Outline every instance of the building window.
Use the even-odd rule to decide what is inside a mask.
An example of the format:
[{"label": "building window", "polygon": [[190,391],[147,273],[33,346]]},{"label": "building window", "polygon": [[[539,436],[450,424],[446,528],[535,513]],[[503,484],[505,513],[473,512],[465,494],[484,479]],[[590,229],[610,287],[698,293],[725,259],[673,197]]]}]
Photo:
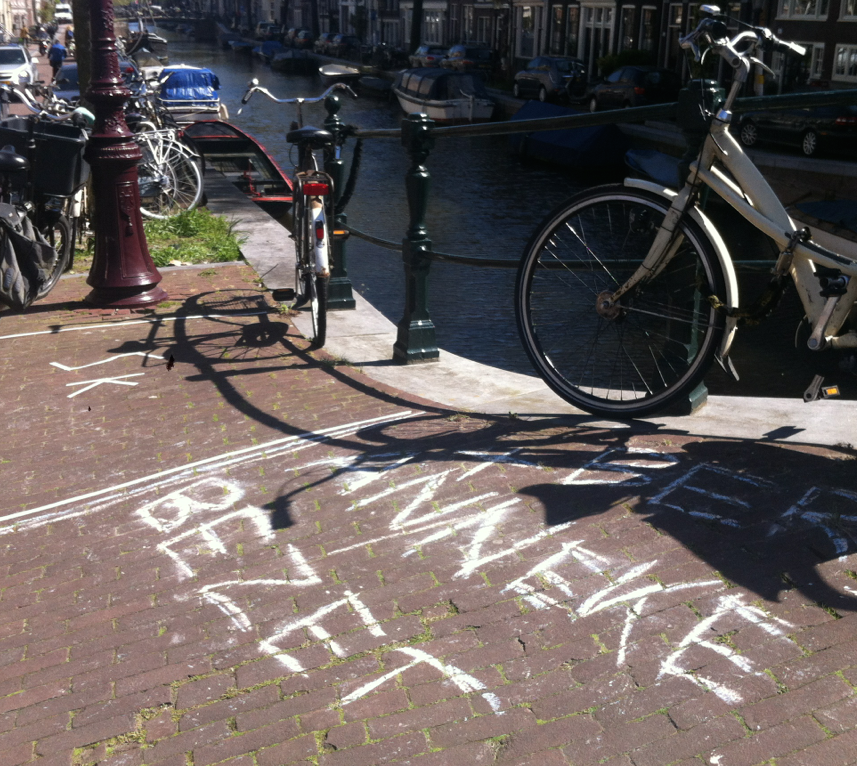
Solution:
[{"label": "building window", "polygon": [[640,42],[639,46],[641,50],[652,52],[655,50],[656,34],[656,9],[652,7],[644,7],[641,11],[640,36],[639,35]]},{"label": "building window", "polygon": [[477,42],[491,43],[490,18],[483,16],[477,17]]},{"label": "building window", "polygon": [[569,6],[567,10],[566,52],[570,56],[579,56],[578,46],[579,42],[580,14],[580,10],[579,6]]},{"label": "building window", "polygon": [[857,21],[857,0],[842,0],[841,9],[841,18],[844,20]]},{"label": "building window", "polygon": [[621,16],[620,41],[620,50],[628,50],[635,49],[637,41],[636,34],[636,29],[635,8],[631,6],[622,7]]},{"label": "building window", "polygon": [[424,39],[426,43],[440,43],[442,39],[442,11],[424,11],[423,33]]},{"label": "building window", "polygon": [[852,82],[857,81],[857,46],[853,45],[838,45],[834,56],[833,79],[835,80]]},{"label": "building window", "polygon": [[550,46],[549,50],[552,55],[563,55],[564,31],[563,27],[564,15],[564,8],[560,5],[554,5],[552,8]]},{"label": "building window", "polygon": [[521,18],[519,43],[518,50],[518,56],[525,58],[532,58],[534,54],[534,43],[535,27],[534,8],[530,6],[520,7]]},{"label": "building window", "polygon": [[608,55],[612,52],[610,43],[612,38],[613,20],[613,8],[600,6],[593,7],[583,6],[583,22],[582,26],[583,38],[582,44],[583,52],[581,57],[588,71],[592,73],[596,72],[598,59]]},{"label": "building window", "polygon": [[463,41],[469,41],[473,40],[473,33],[474,11],[473,5],[465,5],[463,8],[463,23],[464,27],[463,32]]},{"label": "building window", "polygon": [[783,18],[796,18],[819,19],[826,18],[828,14],[828,0],[780,0],[778,17]]},{"label": "building window", "polygon": [[821,80],[824,49],[824,44],[799,42],[807,51],[803,57],[798,57],[793,54],[773,53],[771,67],[777,74],[777,82],[779,86],[779,92],[789,92],[804,87],[810,80]]}]

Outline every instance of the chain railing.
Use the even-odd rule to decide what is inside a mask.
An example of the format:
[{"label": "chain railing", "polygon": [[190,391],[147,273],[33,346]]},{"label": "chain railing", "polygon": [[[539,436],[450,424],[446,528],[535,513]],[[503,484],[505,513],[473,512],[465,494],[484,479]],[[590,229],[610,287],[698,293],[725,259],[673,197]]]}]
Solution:
[{"label": "chain railing", "polygon": [[[431,262],[436,260],[474,266],[517,268],[519,259],[499,259],[445,253],[434,251],[425,220],[431,177],[426,162],[437,138],[510,135],[535,132],[676,119],[681,102],[602,112],[482,124],[438,127],[424,113],[406,116],[400,129],[348,129],[337,115],[342,104],[335,93],[324,102],[329,114],[324,126],[342,140],[348,134],[364,139],[399,139],[410,157],[410,166],[404,175],[409,213],[409,222],[402,242],[395,242],[377,237],[350,226],[344,213],[336,214],[330,297],[330,309],[354,308],[355,303],[347,270],[345,239],[349,234],[380,247],[401,252],[405,271],[405,303],[403,316],[399,323],[393,353],[394,360],[406,363],[434,361],[439,358],[434,326],[428,310],[427,283]],[[735,114],[764,110],[776,110],[857,103],[857,89],[741,98],[737,100],[732,109]],[[342,192],[344,169],[342,160],[330,157],[325,168],[333,176],[338,199]],[[687,134],[689,147],[687,156],[696,152],[705,132],[697,130],[694,134]]]}]

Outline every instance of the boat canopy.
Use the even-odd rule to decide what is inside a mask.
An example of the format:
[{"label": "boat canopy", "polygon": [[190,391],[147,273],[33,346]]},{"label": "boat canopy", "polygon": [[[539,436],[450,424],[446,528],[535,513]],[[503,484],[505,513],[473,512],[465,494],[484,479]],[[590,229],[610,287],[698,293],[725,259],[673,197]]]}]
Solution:
[{"label": "boat canopy", "polygon": [[163,68],[160,78],[160,91],[159,98],[165,106],[192,106],[209,107],[220,102],[216,92],[220,87],[219,79],[212,71],[206,68],[199,68],[180,65]]},{"label": "boat canopy", "polygon": [[395,86],[405,95],[418,101],[445,101],[472,97],[489,98],[482,77],[476,73],[451,71],[437,68],[419,68],[404,70],[399,73]]}]

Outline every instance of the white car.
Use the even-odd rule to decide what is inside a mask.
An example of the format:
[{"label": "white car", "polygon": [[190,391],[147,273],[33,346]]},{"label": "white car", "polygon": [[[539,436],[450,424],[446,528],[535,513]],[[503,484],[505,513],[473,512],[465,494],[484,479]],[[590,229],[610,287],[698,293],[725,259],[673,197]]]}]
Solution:
[{"label": "white car", "polygon": [[38,59],[31,56],[29,52],[25,47],[15,44],[0,45],[0,82],[15,85],[27,82],[35,82],[38,78],[37,67]]}]

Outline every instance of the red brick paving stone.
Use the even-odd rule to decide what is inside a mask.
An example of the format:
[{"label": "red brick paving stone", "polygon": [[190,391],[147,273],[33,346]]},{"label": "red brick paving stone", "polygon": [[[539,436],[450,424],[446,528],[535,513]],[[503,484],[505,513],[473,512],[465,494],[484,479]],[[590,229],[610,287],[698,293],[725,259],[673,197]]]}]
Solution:
[{"label": "red brick paving stone", "polygon": [[344,716],[346,721],[353,721],[373,718],[386,715],[407,709],[410,705],[406,692],[400,689],[381,692],[357,699],[343,707]]},{"label": "red brick paving stone", "polygon": [[741,714],[750,729],[754,731],[762,730],[807,713],[812,713],[819,708],[852,695],[854,690],[837,676],[833,675],[818,680],[804,686],[793,692],[788,692],[740,709]]},{"label": "red brick paving stone", "polygon": [[563,747],[563,752],[575,766],[590,766],[598,763],[603,759],[609,758],[667,738],[674,735],[677,730],[666,715],[653,715],[641,721],[628,723],[616,729],[611,729],[598,736],[588,736],[583,741],[577,740]]},{"label": "red brick paving stone", "polygon": [[495,760],[495,748],[488,743],[474,743],[405,759],[399,762],[404,766],[491,766]]},{"label": "red brick paving stone", "polygon": [[197,706],[206,702],[216,700],[225,692],[236,685],[232,674],[218,674],[184,684],[178,688],[176,700],[176,708],[180,710]]},{"label": "red brick paving stone", "polygon": [[747,733],[743,725],[733,716],[727,715],[685,731],[679,731],[644,748],[632,750],[630,756],[636,766],[659,766],[684,758],[691,758],[695,756],[704,756],[716,748],[733,741],[745,737]]},{"label": "red brick paving stone", "polygon": [[[422,733],[414,732],[375,743],[322,755],[318,759],[319,766],[340,766],[344,764],[348,766],[374,766],[392,761],[400,761],[424,752],[428,750],[425,737]],[[260,766],[274,766],[274,764],[260,764]]]},{"label": "red brick paving stone", "polygon": [[209,723],[233,717],[241,711],[267,707],[276,703],[280,700],[279,690],[276,685],[270,685],[250,692],[240,693],[233,697],[215,702],[184,713],[179,723],[180,731],[187,731]]},{"label": "red brick paving stone", "polygon": [[853,645],[855,641],[854,637],[857,632],[857,616],[848,614],[839,620],[835,620],[801,632],[798,639],[799,643],[808,650],[815,652],[838,644],[849,643]]},{"label": "red brick paving stone", "polygon": [[146,749],[146,762],[156,763],[162,760],[184,758],[185,753],[193,751],[201,747],[215,747],[215,743],[220,743],[229,738],[232,733],[227,721],[217,721],[200,728],[178,733],[174,736],[160,741],[152,748]]},{"label": "red brick paving stone", "polygon": [[779,759],[798,749],[804,749],[826,739],[827,736],[818,724],[811,718],[807,716],[761,732],[737,742],[717,748],[708,758],[713,759],[717,758],[718,766],[751,766],[775,758]]},{"label": "red brick paving stone", "polygon": [[596,738],[603,735],[601,727],[590,716],[574,716],[568,718],[529,728],[514,734],[504,741],[502,749],[498,753],[497,762],[501,764],[516,764],[521,760],[544,749],[557,747],[586,738]]},{"label": "red brick paving stone", "polygon": [[536,726],[536,718],[529,709],[513,709],[500,716],[494,714],[476,717],[457,723],[444,724],[430,729],[430,740],[433,747],[450,748],[465,743],[489,739],[493,737],[500,737],[518,731]]},{"label": "red brick paving stone", "polygon": [[825,727],[835,733],[841,733],[857,727],[857,697],[853,695],[831,706],[818,709],[813,712],[814,717]]},{"label": "red brick paving stone", "polygon": [[467,699],[453,699],[379,718],[368,721],[371,739],[383,739],[393,737],[406,732],[418,729],[430,728],[452,721],[462,720],[474,714]]},{"label": "red brick paving stone", "polygon": [[336,750],[340,750],[364,743],[368,738],[366,728],[363,722],[354,722],[331,728],[327,733],[325,737],[325,744],[331,746]]},{"label": "red brick paving stone", "polygon": [[[293,739],[266,746],[256,754],[257,763],[261,766],[281,766],[303,760],[309,757],[317,755],[318,752],[314,735],[305,735]],[[198,751],[194,751],[194,766],[198,763],[204,766],[218,761],[237,747],[244,747],[247,751],[258,749],[257,741],[264,741],[264,739],[251,740],[242,744],[238,740],[252,738],[252,734],[242,738],[236,738],[224,743],[223,754],[218,754],[214,751],[202,753]],[[201,753],[201,760],[197,760],[197,752]]]},{"label": "red brick paving stone", "polygon": [[776,762],[777,766],[845,766],[849,764],[857,763],[857,731],[853,730],[848,732],[825,740],[796,753],[778,758]]}]

